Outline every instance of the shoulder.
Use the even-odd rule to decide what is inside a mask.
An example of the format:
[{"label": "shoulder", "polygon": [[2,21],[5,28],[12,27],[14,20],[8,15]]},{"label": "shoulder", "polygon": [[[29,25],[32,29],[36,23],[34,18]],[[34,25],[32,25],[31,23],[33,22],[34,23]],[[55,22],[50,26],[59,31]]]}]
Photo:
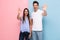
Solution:
[{"label": "shoulder", "polygon": [[31,20],[33,18],[34,12],[32,12],[30,16]]},{"label": "shoulder", "polygon": [[38,9],[39,12],[42,12],[44,10]]},{"label": "shoulder", "polygon": [[34,14],[34,10],[31,14],[32,16]]}]

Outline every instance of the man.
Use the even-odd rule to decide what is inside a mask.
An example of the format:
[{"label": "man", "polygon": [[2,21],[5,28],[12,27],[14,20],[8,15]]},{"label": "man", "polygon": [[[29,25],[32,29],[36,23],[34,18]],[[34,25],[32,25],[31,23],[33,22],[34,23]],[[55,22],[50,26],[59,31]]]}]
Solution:
[{"label": "man", "polygon": [[45,4],[42,9],[41,11],[39,8],[39,3],[36,1],[33,2],[34,11],[32,13],[32,40],[42,40],[42,30],[43,32],[42,25],[42,20],[43,16],[47,16],[47,14],[46,10],[47,6]]}]

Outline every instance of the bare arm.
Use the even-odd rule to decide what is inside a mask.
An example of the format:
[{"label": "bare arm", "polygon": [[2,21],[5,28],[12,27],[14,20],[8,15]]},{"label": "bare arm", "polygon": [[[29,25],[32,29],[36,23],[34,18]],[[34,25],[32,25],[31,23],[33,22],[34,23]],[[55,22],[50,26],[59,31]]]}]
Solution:
[{"label": "bare arm", "polygon": [[41,14],[44,16],[47,16],[47,11],[46,10],[42,10],[45,12]]},{"label": "bare arm", "polygon": [[30,24],[32,27],[33,23],[33,19],[30,19]]},{"label": "bare arm", "polygon": [[47,16],[47,10],[46,12],[47,7],[46,3],[44,6],[43,4],[43,11],[42,15],[45,16]]},{"label": "bare arm", "polygon": [[30,32],[29,39],[31,37],[32,31],[33,20],[31,18],[30,21]]},{"label": "bare arm", "polygon": [[30,30],[32,33],[32,31],[33,19],[30,19]]},{"label": "bare arm", "polygon": [[17,16],[18,21],[19,20],[21,19],[21,18],[19,14]]},{"label": "bare arm", "polygon": [[17,19],[20,20],[21,20],[20,12],[21,13],[20,8],[19,7],[18,12]]}]

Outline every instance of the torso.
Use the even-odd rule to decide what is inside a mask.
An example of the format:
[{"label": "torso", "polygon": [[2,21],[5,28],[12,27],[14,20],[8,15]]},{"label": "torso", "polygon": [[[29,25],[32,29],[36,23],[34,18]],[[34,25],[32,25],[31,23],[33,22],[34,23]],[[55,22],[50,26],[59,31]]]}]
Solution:
[{"label": "torso", "polygon": [[29,25],[29,21],[27,17],[26,17],[24,22],[24,24],[22,19],[21,24],[20,31],[23,32],[30,32]]},{"label": "torso", "polygon": [[38,9],[37,11],[32,13],[33,24],[32,31],[42,31],[42,18],[43,18],[42,14],[42,10],[40,10]]}]

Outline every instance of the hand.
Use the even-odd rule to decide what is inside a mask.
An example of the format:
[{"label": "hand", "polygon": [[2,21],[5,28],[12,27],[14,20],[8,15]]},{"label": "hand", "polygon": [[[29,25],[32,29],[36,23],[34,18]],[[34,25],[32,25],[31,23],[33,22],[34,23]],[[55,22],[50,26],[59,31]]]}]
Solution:
[{"label": "hand", "polygon": [[22,13],[21,12],[20,8],[18,8],[18,14]]},{"label": "hand", "polygon": [[29,38],[31,38],[32,34],[31,36],[31,32],[29,35]]},{"label": "hand", "polygon": [[18,13],[17,18],[20,19],[21,19],[21,11],[19,7],[18,9]]},{"label": "hand", "polygon": [[43,10],[47,10],[47,5],[45,3],[43,6]]}]

